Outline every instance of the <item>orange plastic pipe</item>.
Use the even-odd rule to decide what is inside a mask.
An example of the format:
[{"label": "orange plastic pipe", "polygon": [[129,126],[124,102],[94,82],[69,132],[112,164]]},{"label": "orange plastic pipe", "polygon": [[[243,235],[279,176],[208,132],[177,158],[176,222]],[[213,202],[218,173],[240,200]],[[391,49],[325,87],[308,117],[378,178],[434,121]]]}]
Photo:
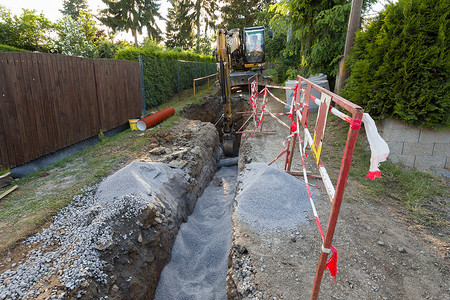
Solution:
[{"label": "orange plastic pipe", "polygon": [[140,131],[145,131],[146,129],[156,125],[161,122],[175,114],[175,109],[172,107],[168,107],[156,113],[146,117],[142,119],[137,122],[137,126]]}]

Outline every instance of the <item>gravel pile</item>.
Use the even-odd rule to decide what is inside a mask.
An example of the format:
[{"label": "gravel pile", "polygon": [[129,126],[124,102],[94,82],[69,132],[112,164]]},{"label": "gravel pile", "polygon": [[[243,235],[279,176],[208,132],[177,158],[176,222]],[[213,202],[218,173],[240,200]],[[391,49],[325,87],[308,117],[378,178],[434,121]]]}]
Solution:
[{"label": "gravel pile", "polygon": [[[181,170],[173,169],[163,164],[134,162],[108,178],[99,185],[84,190],[82,194],[74,197],[73,201],[55,217],[52,225],[24,242],[31,249],[27,256],[27,260],[20,264],[12,264],[10,269],[0,275],[0,299],[11,299],[34,298],[44,294],[52,298],[63,298],[69,290],[80,288],[77,296],[81,297],[84,288],[88,285],[87,280],[92,279],[99,283],[106,283],[107,277],[104,271],[106,262],[100,259],[100,252],[110,247],[120,239],[126,239],[132,236],[133,232],[119,236],[115,235],[111,225],[119,219],[126,220],[136,220],[143,209],[155,202],[155,198],[162,199],[170,206],[176,206],[177,200],[185,191],[184,189],[188,175]],[[45,290],[45,281],[56,280],[66,289]],[[168,191],[163,187],[170,182],[172,189]]]},{"label": "gravel pile", "polygon": [[236,209],[238,217],[255,231],[264,230],[272,231],[279,230],[287,231],[295,229],[299,224],[308,224],[307,216],[310,212],[311,208],[308,195],[304,181],[296,178],[273,166],[269,166],[265,163],[251,163],[246,165],[246,169],[240,177],[240,189],[236,198],[237,204]]}]

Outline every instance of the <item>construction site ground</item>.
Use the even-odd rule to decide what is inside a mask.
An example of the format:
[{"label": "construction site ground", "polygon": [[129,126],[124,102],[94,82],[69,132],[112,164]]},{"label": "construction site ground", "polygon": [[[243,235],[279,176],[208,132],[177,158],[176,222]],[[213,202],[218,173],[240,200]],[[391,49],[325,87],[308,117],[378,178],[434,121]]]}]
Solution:
[{"label": "construction site ground", "polygon": [[[437,226],[432,230],[412,221],[409,211],[398,202],[398,198],[388,196],[384,193],[372,194],[353,176],[349,177],[332,245],[337,249],[338,255],[336,283],[326,269],[320,290],[319,299],[450,299],[449,229],[447,225]],[[256,229],[240,218],[236,211],[233,216],[233,241],[229,274],[237,284],[232,294],[243,295],[251,299],[309,299],[311,292],[322,242],[311,208],[303,211],[308,221],[289,231],[278,229],[266,230]],[[256,134],[248,140],[249,134],[242,136],[240,159],[240,174],[248,172],[255,162],[269,163],[283,150],[288,131],[266,113],[263,124],[263,131],[276,131],[276,134]],[[342,155],[342,146],[345,142],[347,124],[335,117],[327,126],[323,148],[325,164],[332,180],[335,185]],[[320,179],[309,178],[312,185],[314,199],[321,223],[325,231],[331,207],[331,203]],[[448,221],[448,178],[434,178],[446,188],[442,210],[435,211],[436,215],[442,212]],[[307,151],[306,168],[314,175],[319,175],[312,153]],[[267,107],[270,112],[283,112],[284,106],[272,99]],[[363,127],[361,129],[357,151],[368,148]],[[302,164],[297,147],[293,162],[292,170],[302,170]],[[283,219],[283,198],[279,197],[278,219]],[[274,163],[280,170],[284,169],[285,155]],[[298,201],[307,201],[309,207],[307,196],[298,194]],[[309,124],[314,124],[316,117],[313,113],[309,118]],[[291,193],[306,193],[306,189],[298,191],[291,189]],[[281,116],[283,122],[290,124],[286,116]],[[261,181],[261,185],[270,183]],[[253,124],[246,129],[251,130]],[[396,194],[392,191],[386,194]]]},{"label": "construction site ground", "polygon": [[[87,265],[76,288],[70,290],[60,280],[72,278],[65,273],[69,266],[56,264],[52,257],[41,256],[52,262],[47,269],[48,274],[37,281],[23,271],[19,281],[13,282],[19,268],[33,255],[40,251],[49,253],[56,250],[59,245],[25,244],[20,243],[36,232],[59,230],[51,234],[62,238],[69,233],[55,225],[49,214],[44,214],[41,221],[35,221],[35,228],[22,225],[37,212],[28,213],[26,208],[14,219],[3,216],[0,222],[0,239],[3,243],[0,261],[0,299],[18,298],[98,298],[121,299],[129,297],[136,299],[152,299],[162,267],[170,260],[170,250],[180,223],[192,212],[194,199],[213,177],[219,157],[218,142],[219,136],[212,125],[220,115],[221,100],[215,93],[204,97],[202,102],[194,102],[176,112],[182,116],[175,119],[174,126],[144,132],[128,132],[114,140],[107,142],[101,153],[79,156],[67,163],[49,169],[20,184],[19,190],[11,197],[2,200],[0,208],[5,209],[26,199],[45,201],[69,189],[76,189],[90,199],[97,193],[95,187],[84,191],[100,181],[84,181],[92,172],[89,167],[92,157],[104,155],[101,162],[109,166],[97,176],[104,178],[134,161],[166,163],[171,169],[185,170],[192,179],[176,190],[191,200],[181,212],[158,204],[134,218],[111,224],[117,233],[112,243],[97,243],[93,252],[100,251],[101,262],[105,267],[100,271],[108,276],[107,284],[97,282],[91,268]],[[319,295],[319,299],[448,299],[450,277],[449,180],[443,176],[421,174],[432,184],[440,187],[443,192],[426,202],[429,219],[417,219],[411,209],[402,202],[402,194],[409,191],[400,189],[394,177],[383,193],[376,193],[363,182],[359,173],[350,173],[333,243],[338,252],[337,275],[336,283],[326,270]],[[228,265],[227,290],[229,299],[309,299],[322,242],[308,203],[298,202],[302,209],[301,222],[287,223],[286,207],[282,207],[283,198],[272,199],[280,202],[280,207],[268,210],[270,226],[255,227],[239,214],[239,202],[245,194],[245,188],[254,184],[251,180],[252,173],[272,161],[281,151],[288,132],[267,115],[262,128],[277,132],[273,135],[242,136],[238,169],[238,179],[232,219],[233,233]],[[336,183],[345,135],[345,124],[340,125],[341,120],[330,118],[325,135],[323,155],[332,181]],[[311,179],[314,200],[325,231],[331,204],[320,180]],[[25,291],[40,288],[39,297],[24,293],[21,297],[9,297],[5,291]],[[360,133],[358,151],[369,152],[363,128]],[[272,175],[282,171],[285,162],[281,157],[274,168],[263,174]],[[271,100],[267,108],[273,112],[283,112],[284,106]],[[319,175],[309,152],[307,167],[311,174]],[[308,200],[304,189],[299,189],[298,201]],[[299,170],[301,166],[297,150],[293,168]],[[91,223],[102,211],[91,209]],[[245,105],[236,105],[235,112],[245,110]],[[310,124],[314,123],[315,115],[309,115]],[[87,186],[77,186],[78,182],[88,182]],[[276,220],[285,225],[277,228]],[[291,190],[291,195],[297,195],[298,190]],[[368,161],[354,163],[369,165]],[[246,98],[240,97],[240,101],[245,104]],[[3,276],[8,270],[12,276]],[[261,208],[254,212],[265,213]],[[186,118],[203,120],[192,121]]]}]

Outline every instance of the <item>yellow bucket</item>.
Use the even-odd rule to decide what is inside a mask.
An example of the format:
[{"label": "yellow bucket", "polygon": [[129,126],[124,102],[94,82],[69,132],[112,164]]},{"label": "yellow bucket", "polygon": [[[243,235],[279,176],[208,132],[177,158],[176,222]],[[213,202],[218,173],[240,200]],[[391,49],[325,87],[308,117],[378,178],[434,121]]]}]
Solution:
[{"label": "yellow bucket", "polygon": [[129,121],[130,129],[134,131],[137,130],[138,130],[137,125],[137,121],[138,123],[139,119],[129,119]]}]

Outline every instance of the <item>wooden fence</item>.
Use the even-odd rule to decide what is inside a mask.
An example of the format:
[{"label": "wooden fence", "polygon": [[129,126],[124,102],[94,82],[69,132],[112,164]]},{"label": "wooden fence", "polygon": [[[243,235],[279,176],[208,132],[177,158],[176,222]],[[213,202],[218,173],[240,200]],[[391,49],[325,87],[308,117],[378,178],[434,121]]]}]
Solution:
[{"label": "wooden fence", "polygon": [[140,117],[142,111],[142,100],[140,71],[138,62],[100,59],[98,60],[50,54],[30,53],[0,53],[0,167],[7,168],[15,167],[83,140],[123,124],[130,118]]}]

